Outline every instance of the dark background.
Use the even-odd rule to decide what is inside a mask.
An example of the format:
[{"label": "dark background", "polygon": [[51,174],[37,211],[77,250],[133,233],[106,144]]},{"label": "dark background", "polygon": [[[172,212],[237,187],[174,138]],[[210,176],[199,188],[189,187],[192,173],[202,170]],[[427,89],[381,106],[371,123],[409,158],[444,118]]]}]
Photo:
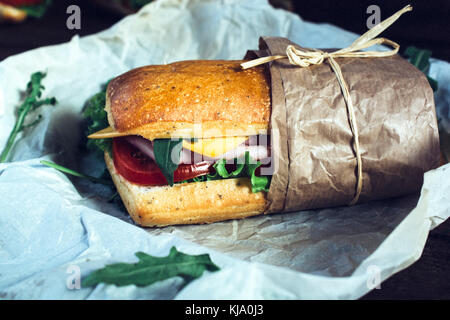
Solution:
[{"label": "dark background", "polygon": [[314,22],[328,22],[356,33],[361,34],[367,31],[366,20],[371,15],[366,13],[367,7],[371,5],[379,5],[381,13],[381,20],[383,20],[410,3],[413,7],[413,11],[405,14],[398,20],[387,30],[383,32],[380,36],[393,40],[401,45],[401,53],[408,45],[413,45],[417,47],[431,50],[434,57],[450,61],[450,0],[418,0],[414,1],[394,0],[381,1],[377,0],[343,0],[339,1],[327,0],[303,0],[299,1],[294,1],[294,7],[296,12],[306,20]]},{"label": "dark background", "polygon": [[[404,15],[388,30],[381,35],[398,42],[403,50],[409,45],[431,50],[434,57],[450,61],[450,0],[407,1],[393,0],[386,1],[344,0],[302,0],[292,2],[291,8],[305,20],[315,22],[327,22],[360,34],[367,30],[366,21],[369,15],[366,11],[367,7],[374,4],[380,7],[382,20],[386,18],[409,3],[413,5],[415,11]],[[12,25],[0,24],[0,61],[11,55],[46,45],[68,42],[76,33],[82,36],[97,32],[107,28],[121,19],[120,15],[105,10],[94,5],[92,1],[86,0],[72,1],[56,0],[42,20],[29,19],[23,24]],[[381,290],[373,290],[362,299],[450,299],[450,221],[446,221],[430,233],[422,257],[410,267],[398,273],[381,284]],[[69,4],[78,4],[81,8],[82,30],[69,30],[65,27],[67,18],[66,9]]]},{"label": "dark background", "polygon": [[[331,23],[356,33],[361,34],[367,31],[366,22],[369,15],[366,11],[368,6],[374,4],[380,7],[382,20],[388,17],[408,4],[412,4],[414,8],[413,12],[405,14],[389,29],[381,35],[397,42],[402,46],[401,51],[409,45],[432,50],[434,57],[450,61],[450,0],[423,0],[417,1],[389,0],[385,1],[375,0],[300,0],[291,2],[291,8],[307,21]],[[54,4],[43,19],[39,20],[30,19],[23,24],[13,25],[0,25],[0,61],[11,55],[45,45],[54,44],[69,41],[74,34],[85,35],[94,33],[107,28],[121,19],[120,15],[105,10],[95,5],[93,0],[53,0]],[[76,4],[81,7],[82,17],[82,30],[69,30],[65,27],[67,18],[66,9],[69,4]],[[279,0],[272,1],[287,2]]]}]

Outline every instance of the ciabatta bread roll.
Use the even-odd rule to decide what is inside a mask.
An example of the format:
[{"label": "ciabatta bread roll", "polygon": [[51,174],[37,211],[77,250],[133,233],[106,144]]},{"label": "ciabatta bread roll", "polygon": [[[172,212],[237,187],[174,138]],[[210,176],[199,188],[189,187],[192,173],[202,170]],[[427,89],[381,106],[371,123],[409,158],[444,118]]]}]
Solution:
[{"label": "ciabatta bread roll", "polygon": [[[242,71],[240,64],[244,61],[184,61],[166,65],[148,66],[134,69],[110,81],[106,94],[106,109],[110,127],[88,137],[91,138],[114,138],[126,136],[139,136],[147,141],[147,148],[133,150],[133,155],[124,157],[131,161],[117,165],[120,160],[116,149],[111,153],[105,152],[105,162],[117,189],[130,215],[137,224],[144,226],[163,226],[177,224],[199,224],[246,217],[263,213],[267,204],[265,191],[252,191],[253,181],[246,167],[240,176],[208,181],[176,183],[172,185],[157,183],[150,176],[145,179],[153,181],[147,185],[140,179],[133,180],[139,172],[148,175],[142,168],[136,169],[129,163],[136,163],[134,152],[141,158],[143,152],[149,157],[144,160],[147,166],[156,163],[152,142],[156,139],[184,138],[191,139],[202,139],[209,152],[224,153],[224,157],[238,150],[249,150],[253,147],[242,144],[236,150],[229,150],[230,146],[218,148],[217,138],[230,137],[245,137],[241,142],[254,135],[264,134],[268,132],[271,107],[269,78],[263,66]],[[221,158],[212,158],[209,153],[210,175],[214,173],[213,164]],[[189,173],[189,164],[182,164]]]},{"label": "ciabatta bread roll", "polygon": [[112,137],[137,134],[148,139],[180,137],[187,138],[196,138],[226,136],[247,136],[267,133],[270,119],[270,87],[269,78],[263,66],[242,71],[240,64],[244,61],[208,60],[178,62],[167,65],[154,65],[134,69],[112,80],[108,86],[105,109],[108,114],[108,119],[111,129],[105,137]]}]

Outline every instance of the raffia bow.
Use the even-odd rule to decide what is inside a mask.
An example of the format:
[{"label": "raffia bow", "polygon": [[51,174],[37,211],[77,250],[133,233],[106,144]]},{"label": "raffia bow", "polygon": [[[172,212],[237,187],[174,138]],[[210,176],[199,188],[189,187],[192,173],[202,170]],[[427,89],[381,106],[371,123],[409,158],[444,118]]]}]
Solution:
[{"label": "raffia bow", "polygon": [[[353,136],[353,146],[357,162],[357,181],[355,194],[349,205],[356,204],[360,196],[362,188],[362,162],[359,141],[358,127],[356,122],[354,108],[347,84],[344,78],[340,67],[334,58],[346,58],[344,57],[357,58],[386,57],[395,55],[399,51],[400,45],[386,38],[375,38],[392,24],[403,14],[413,9],[410,4],[394,14],[390,17],[378,24],[354,41],[349,47],[338,50],[334,52],[326,52],[316,49],[310,49],[300,50],[291,45],[286,48],[286,55],[279,55],[264,57],[249,61],[241,64],[242,69],[246,69],[280,59],[288,58],[290,63],[302,67],[308,67],[311,65],[319,65],[327,61],[330,65],[335,73],[342,91],[347,108],[350,126]],[[388,51],[359,51],[379,44],[384,44],[393,48]]]}]

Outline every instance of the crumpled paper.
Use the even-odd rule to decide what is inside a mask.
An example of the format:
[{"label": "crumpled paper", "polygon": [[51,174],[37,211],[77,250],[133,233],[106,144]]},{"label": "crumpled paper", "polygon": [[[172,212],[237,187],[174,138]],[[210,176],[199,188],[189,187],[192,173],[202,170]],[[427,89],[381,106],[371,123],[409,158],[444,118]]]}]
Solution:
[{"label": "crumpled paper", "polygon": [[[111,194],[110,189],[68,176],[39,164],[39,160],[48,159],[89,174],[97,173],[104,165],[90,155],[79,155],[78,147],[82,135],[80,112],[84,103],[107,80],[134,67],[191,59],[240,59],[248,49],[256,48],[261,35],[286,37],[306,47],[335,48],[348,46],[358,36],[330,25],[309,23],[290,13],[270,7],[266,1],[193,1],[159,0],[143,8],[138,14],[127,17],[106,31],[85,38],[74,37],[69,43],[37,49],[8,58],[0,63],[0,146],[4,144],[15,120],[14,109],[32,72],[43,70],[48,74],[44,81],[46,96],[57,96],[58,106],[46,106],[39,110],[44,119],[15,144],[9,163],[0,165],[0,299],[353,299],[361,297],[383,280],[410,265],[420,257],[430,229],[434,228],[450,216],[450,164],[426,173],[421,193],[386,201],[375,201],[363,205],[269,215],[212,224],[145,229],[135,226],[127,214],[115,205],[106,201]],[[76,289],[77,274],[83,276],[109,263],[138,261],[134,253],[139,251],[158,256],[165,256],[174,244],[180,251],[191,254],[209,253],[221,271],[208,273],[184,287],[182,278],[174,278],[141,288],[132,285],[124,287],[101,284],[94,288]],[[441,89],[435,94],[437,110],[443,128],[450,131],[450,63],[433,60],[430,73],[439,83]]]},{"label": "crumpled paper", "polygon": [[[357,172],[356,149],[352,147],[353,134],[349,122],[349,113],[336,75],[327,63],[306,68],[293,68],[288,59],[272,62],[270,66],[272,106],[271,123],[271,134],[272,148],[277,156],[275,162],[278,166],[273,175],[267,197],[269,201],[268,212],[293,211],[341,206],[349,204],[354,199],[358,178]],[[434,103],[433,92],[425,75],[399,55],[390,57],[378,58],[337,58],[336,62],[342,70],[354,104],[358,107],[355,112],[361,150],[361,193],[358,197],[358,204],[371,200],[392,198],[417,192],[422,185],[424,173],[439,166],[440,158],[439,135]],[[272,56],[283,55],[289,45],[297,45],[282,37],[261,37],[260,50],[254,53],[259,56]]]}]

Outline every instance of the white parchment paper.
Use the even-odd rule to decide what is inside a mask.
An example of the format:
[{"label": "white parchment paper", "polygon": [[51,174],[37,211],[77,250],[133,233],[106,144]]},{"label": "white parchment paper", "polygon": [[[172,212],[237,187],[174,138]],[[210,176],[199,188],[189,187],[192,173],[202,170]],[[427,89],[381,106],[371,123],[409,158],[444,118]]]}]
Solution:
[{"label": "white parchment paper", "polygon": [[[10,158],[14,163],[0,164],[0,299],[249,299],[358,299],[377,285],[377,279],[383,280],[410,265],[420,257],[430,229],[438,225],[450,216],[450,164],[427,173],[421,194],[355,206],[270,215],[199,226],[186,226],[146,229],[135,226],[125,212],[105,200],[112,194],[107,188],[73,178],[39,164],[39,160],[47,159],[87,173],[96,173],[104,165],[92,157],[80,154],[78,147],[82,137],[80,112],[84,103],[105,81],[134,67],[191,59],[241,59],[248,49],[257,49],[259,36],[282,36],[307,47],[345,47],[358,36],[327,24],[315,24],[306,22],[296,15],[270,7],[267,2],[254,0],[193,1],[159,0],[143,8],[138,14],[127,17],[106,31],[85,38],[74,37],[69,43],[41,48],[8,58],[0,63],[0,146],[4,145],[15,120],[14,109],[32,72],[43,70],[48,74],[44,81],[46,96],[56,96],[59,102],[56,107],[46,106],[39,110],[44,119],[16,143]],[[106,264],[137,261],[133,253],[140,251],[159,256],[167,255],[173,244],[181,251],[192,254],[209,253],[221,271],[206,274],[184,287],[182,278],[173,278],[147,287],[100,285],[95,288],[72,289],[78,270],[83,276]],[[440,88],[435,96],[442,127],[450,132],[450,64],[433,59],[430,75],[438,80]]]}]

